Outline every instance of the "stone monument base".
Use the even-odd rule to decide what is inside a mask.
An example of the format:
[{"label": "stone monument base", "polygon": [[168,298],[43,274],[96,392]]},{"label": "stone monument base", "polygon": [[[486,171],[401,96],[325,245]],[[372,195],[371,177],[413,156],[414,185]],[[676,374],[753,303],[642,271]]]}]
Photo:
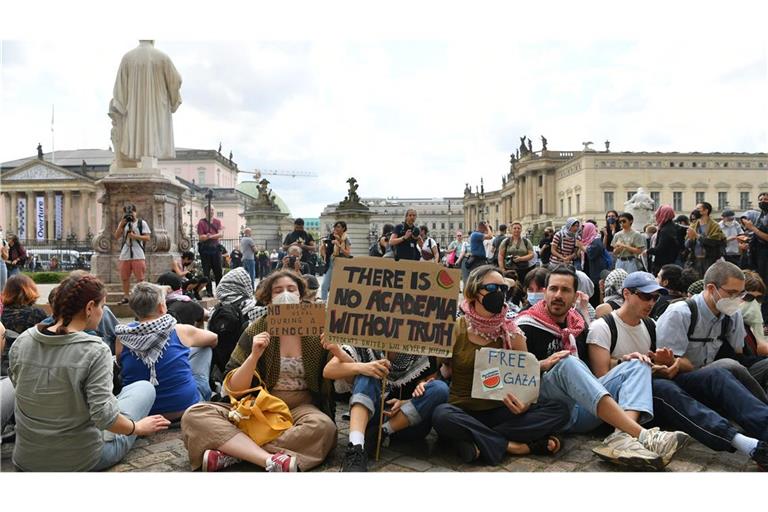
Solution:
[{"label": "stone monument base", "polygon": [[172,261],[178,258],[181,251],[190,250],[191,242],[182,231],[183,196],[185,189],[173,176],[169,176],[158,168],[156,158],[143,158],[141,168],[111,168],[109,174],[97,183],[103,188],[103,195],[97,200],[102,203],[103,229],[94,239],[93,245],[95,253],[91,260],[92,272],[106,283],[120,283],[118,259],[124,240],[114,240],[113,234],[124,214],[123,207],[129,204],[135,204],[138,218],[146,221],[150,230],[150,240],[145,243],[146,280],[154,283],[159,275],[172,269]]}]

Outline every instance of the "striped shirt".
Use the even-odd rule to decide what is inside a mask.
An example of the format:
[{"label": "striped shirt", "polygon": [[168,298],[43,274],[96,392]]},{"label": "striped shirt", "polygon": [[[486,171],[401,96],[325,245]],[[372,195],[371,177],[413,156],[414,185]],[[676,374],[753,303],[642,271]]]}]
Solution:
[{"label": "striped shirt", "polygon": [[[558,253],[563,256],[567,257],[575,253],[576,249],[576,237],[563,237],[561,232],[557,232],[554,236],[552,243],[552,247],[555,247]],[[567,263],[566,261],[556,256],[553,250],[550,259],[551,261],[557,263]]]}]

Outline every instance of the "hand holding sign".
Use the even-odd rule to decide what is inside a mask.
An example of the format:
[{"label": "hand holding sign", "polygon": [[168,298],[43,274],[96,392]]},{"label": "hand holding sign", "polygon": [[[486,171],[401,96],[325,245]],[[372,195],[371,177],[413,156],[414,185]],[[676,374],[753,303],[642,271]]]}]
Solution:
[{"label": "hand holding sign", "polygon": [[390,361],[387,359],[382,359],[364,363],[360,363],[360,373],[367,376],[382,379],[388,376],[391,365]]},{"label": "hand holding sign", "polygon": [[484,347],[475,352],[475,362],[471,396],[474,398],[503,401],[504,405],[514,414],[521,414],[527,410],[530,403],[536,402],[539,394],[540,376],[540,366],[534,355],[523,351],[516,351]]},{"label": "hand holding sign", "polygon": [[530,406],[530,402],[521,402],[513,393],[509,393],[504,397],[503,402],[504,404],[513,414],[518,415],[522,414],[528,410]]}]

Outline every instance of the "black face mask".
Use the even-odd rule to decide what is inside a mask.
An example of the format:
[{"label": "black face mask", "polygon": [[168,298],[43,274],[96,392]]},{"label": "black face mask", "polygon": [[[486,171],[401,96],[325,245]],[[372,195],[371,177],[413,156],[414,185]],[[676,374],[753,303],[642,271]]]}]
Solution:
[{"label": "black face mask", "polygon": [[493,314],[499,314],[502,310],[504,306],[505,302],[505,294],[501,291],[496,291],[498,292],[489,293],[484,296],[481,301],[482,306],[488,311]]},{"label": "black face mask", "polygon": [[762,211],[764,211],[768,212],[768,202],[761,202],[760,201],[759,206]]}]

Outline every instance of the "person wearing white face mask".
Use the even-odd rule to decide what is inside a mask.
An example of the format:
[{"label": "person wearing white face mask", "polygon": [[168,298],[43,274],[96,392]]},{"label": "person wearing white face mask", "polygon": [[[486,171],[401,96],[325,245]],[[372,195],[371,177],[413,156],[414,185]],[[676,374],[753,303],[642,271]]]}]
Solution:
[{"label": "person wearing white face mask", "polygon": [[722,214],[722,220],[718,223],[726,238],[726,249],[725,260],[738,265],[740,258],[740,254],[738,237],[744,233],[744,231],[740,225],[735,219],[735,213],[731,210],[725,210]]},{"label": "person wearing white face mask", "polygon": [[[320,336],[270,336],[267,331],[268,314],[251,323],[241,336],[226,366],[228,390],[235,394],[263,384],[269,393],[282,400],[290,410],[293,425],[269,443],[258,444],[228,420],[229,404],[212,403],[198,404],[187,410],[182,418],[181,426],[191,466],[207,472],[218,471],[242,460],[260,466],[271,472],[307,471],[322,463],[336,443],[336,427],[334,421],[335,404],[332,397],[332,383],[322,377],[323,369],[330,358],[329,350],[324,349]],[[256,299],[263,304],[299,304],[306,291],[306,283],[300,275],[288,270],[279,270],[264,279],[256,291]]]},{"label": "person wearing white face mask", "polygon": [[546,277],[549,272],[547,268],[539,267],[527,273],[523,283],[523,288],[526,293],[526,302],[527,304],[523,309],[534,306],[537,303],[544,299],[544,294]]},{"label": "person wearing white face mask", "polygon": [[[676,357],[680,372],[685,373],[713,364],[728,370],[736,377],[762,402],[768,403],[768,397],[763,389],[744,367],[732,358],[717,359],[729,348],[722,349],[724,344],[729,345],[731,353],[737,358],[742,358],[745,335],[744,324],[740,310],[745,287],[744,273],[737,266],[725,261],[718,261],[709,267],[704,277],[704,290],[687,301],[671,304],[658,320],[658,338],[665,341]],[[692,320],[695,323],[691,329]]]}]

